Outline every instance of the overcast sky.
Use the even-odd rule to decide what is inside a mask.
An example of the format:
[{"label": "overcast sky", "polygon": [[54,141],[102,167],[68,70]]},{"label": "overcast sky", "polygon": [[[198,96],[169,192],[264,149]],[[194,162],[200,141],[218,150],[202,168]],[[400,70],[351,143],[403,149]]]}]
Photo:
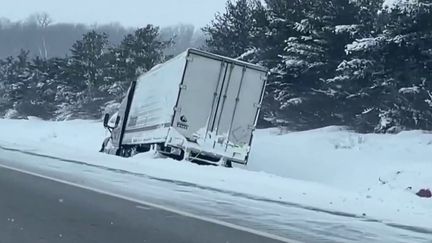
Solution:
[{"label": "overcast sky", "polygon": [[55,22],[71,22],[73,23],[100,24],[116,22],[128,27],[135,27],[142,26],[146,24],[152,24],[164,26],[180,23],[190,23],[199,26],[204,26],[213,18],[215,13],[219,11],[223,11],[226,0],[0,0],[0,17],[5,17],[14,21],[26,19],[30,15],[36,12],[47,12]]}]

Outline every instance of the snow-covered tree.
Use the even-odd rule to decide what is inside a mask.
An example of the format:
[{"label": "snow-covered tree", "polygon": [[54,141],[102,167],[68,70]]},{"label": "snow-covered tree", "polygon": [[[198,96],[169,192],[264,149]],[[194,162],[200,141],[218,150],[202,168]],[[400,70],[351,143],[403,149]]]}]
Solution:
[{"label": "snow-covered tree", "polygon": [[11,57],[3,61],[1,78],[3,81],[1,85],[4,93],[0,94],[1,95],[0,102],[0,107],[2,108],[4,116],[13,114],[10,118],[18,117],[22,116],[17,109],[18,109],[20,105],[26,101],[26,95],[29,91],[32,75],[30,68],[30,64],[28,56],[29,51],[21,50],[19,55],[15,58]]},{"label": "snow-covered tree", "polygon": [[12,108],[13,103],[9,94],[11,87],[10,88],[11,83],[10,81],[13,67],[14,65],[14,59],[13,57],[9,57],[2,60],[0,60],[0,117],[4,116],[7,110],[11,108]]},{"label": "snow-covered tree", "polygon": [[108,53],[108,36],[104,33],[97,33],[96,31],[92,31],[85,34],[82,39],[74,43],[71,50],[72,55],[69,61],[71,66],[69,66],[71,74],[75,78],[76,82],[80,82],[79,86],[84,85],[87,89],[87,94],[89,98],[93,98],[96,87],[100,85],[104,82],[104,69],[106,69],[108,65],[106,57]]},{"label": "snow-covered tree", "polygon": [[121,80],[119,80],[129,82],[135,80],[140,75],[150,70],[151,68],[165,60],[164,50],[171,44],[171,41],[162,41],[160,37],[159,28],[152,25],[147,25],[146,27],[140,28],[133,33],[126,36],[125,37],[118,47],[113,50],[115,57],[116,64]]},{"label": "snow-covered tree", "polygon": [[112,106],[121,101],[123,98],[131,82],[137,79],[142,74],[148,71],[156,65],[166,60],[165,52],[168,47],[172,46],[173,40],[163,41],[160,35],[159,27],[148,25],[146,27],[140,28],[133,33],[126,35],[120,44],[112,49],[109,58],[110,67],[108,76],[113,80],[100,88],[111,97],[108,105]]},{"label": "snow-covered tree", "polygon": [[372,1],[330,0],[320,1],[316,0],[298,1],[267,0],[270,13],[270,23],[274,26],[268,34],[279,42],[273,52],[278,53],[279,61],[274,67],[270,79],[270,89],[275,99],[279,105],[276,118],[293,126],[308,128],[343,123],[343,118],[340,112],[339,102],[333,98],[335,90],[329,88],[326,80],[334,76],[336,68],[345,56],[345,46],[362,33],[370,25],[365,23],[366,15],[363,19],[362,13],[369,11],[378,11]]},{"label": "snow-covered tree", "polygon": [[252,59],[260,40],[265,40],[265,36],[263,36],[259,30],[259,26],[262,25],[262,21],[267,21],[263,17],[265,14],[264,7],[259,0],[237,0],[235,1],[227,1],[224,13],[217,13],[214,20],[207,26],[203,30],[207,37],[206,43],[208,51],[218,54],[234,58],[246,59],[247,60]]},{"label": "snow-covered tree", "polygon": [[29,66],[29,71],[31,74],[26,83],[25,90],[24,88],[23,93],[24,99],[16,105],[16,109],[18,113],[24,116],[36,116],[45,119],[49,119],[52,117],[55,110],[54,97],[55,99],[55,83],[49,76],[49,62],[44,58],[37,57],[30,61]]},{"label": "snow-covered tree", "polygon": [[[66,72],[65,76],[68,82],[64,88],[75,93],[76,99],[75,103],[70,103],[68,109],[73,110],[79,110],[80,112],[79,116],[90,118],[100,118],[100,111],[104,101],[104,93],[100,91],[99,87],[112,81],[108,73],[110,63],[108,62],[110,53],[109,50],[108,36],[104,33],[99,33],[95,31],[91,31],[83,35],[83,38],[74,43],[71,50],[72,56],[67,61]],[[68,110],[64,107],[62,109]]]},{"label": "snow-covered tree", "polygon": [[416,1],[404,1],[383,11],[379,17],[380,23],[379,27],[381,31],[373,35],[356,40],[346,46],[346,51],[349,57],[338,66],[338,75],[329,81],[341,96],[345,109],[352,112],[346,115],[353,118],[351,124],[359,129],[364,131],[391,132],[406,128],[413,129],[432,129],[432,123],[431,96],[432,92],[432,76],[430,71],[432,67],[432,5],[430,0],[420,0]]}]

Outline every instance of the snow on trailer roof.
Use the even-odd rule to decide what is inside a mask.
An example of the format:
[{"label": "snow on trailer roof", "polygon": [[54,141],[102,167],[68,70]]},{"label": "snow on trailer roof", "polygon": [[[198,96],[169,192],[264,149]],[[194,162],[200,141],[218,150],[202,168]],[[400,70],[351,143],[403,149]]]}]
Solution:
[{"label": "snow on trailer roof", "polygon": [[243,61],[236,59],[223,56],[215,54],[200,50],[191,48],[184,53],[191,53],[193,54],[202,56],[218,60],[236,64],[240,66],[245,66],[249,68],[254,69],[258,71],[266,72],[269,70],[268,69],[259,65],[257,65]]}]

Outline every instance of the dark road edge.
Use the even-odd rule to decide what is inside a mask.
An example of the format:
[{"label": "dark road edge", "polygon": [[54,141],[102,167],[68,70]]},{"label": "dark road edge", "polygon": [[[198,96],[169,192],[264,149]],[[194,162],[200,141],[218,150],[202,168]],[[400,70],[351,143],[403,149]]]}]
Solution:
[{"label": "dark road edge", "polygon": [[64,180],[51,177],[37,173],[32,172],[10,166],[4,165],[0,163],[0,167],[6,169],[28,175],[63,184],[70,186],[76,187],[85,190],[90,191],[101,194],[131,202],[140,204],[149,207],[165,211],[186,217],[218,225],[240,231],[246,232],[255,235],[274,240],[282,242],[291,243],[300,243],[299,241],[290,239],[265,232],[226,222],[219,220],[197,215],[187,212],[164,206],[142,200],[137,199],[121,195],[98,189],[89,187],[75,183]]}]

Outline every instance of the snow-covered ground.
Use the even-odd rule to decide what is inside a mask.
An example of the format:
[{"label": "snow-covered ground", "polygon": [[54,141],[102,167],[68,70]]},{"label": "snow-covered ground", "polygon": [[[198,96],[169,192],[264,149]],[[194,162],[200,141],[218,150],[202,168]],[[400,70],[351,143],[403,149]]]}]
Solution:
[{"label": "snow-covered ground", "polygon": [[[304,132],[284,133],[276,129],[260,130],[256,132],[250,163],[247,167],[230,169],[200,166],[185,162],[178,162],[168,159],[156,158],[151,154],[142,154],[130,159],[125,159],[98,153],[102,141],[107,134],[102,127],[101,122],[89,121],[49,122],[33,119],[29,120],[0,120],[0,160],[11,160],[11,153],[3,148],[15,149],[36,154],[83,162],[92,165],[140,174],[163,180],[171,180],[209,189],[214,192],[225,192],[229,194],[277,204],[282,212],[284,206],[294,207],[339,216],[404,228],[409,227],[432,234],[432,199],[421,198],[415,195],[418,190],[432,188],[432,134],[419,131],[407,132],[396,135],[364,135],[353,133],[337,127],[332,127]],[[27,163],[38,163],[34,160]]]}]

